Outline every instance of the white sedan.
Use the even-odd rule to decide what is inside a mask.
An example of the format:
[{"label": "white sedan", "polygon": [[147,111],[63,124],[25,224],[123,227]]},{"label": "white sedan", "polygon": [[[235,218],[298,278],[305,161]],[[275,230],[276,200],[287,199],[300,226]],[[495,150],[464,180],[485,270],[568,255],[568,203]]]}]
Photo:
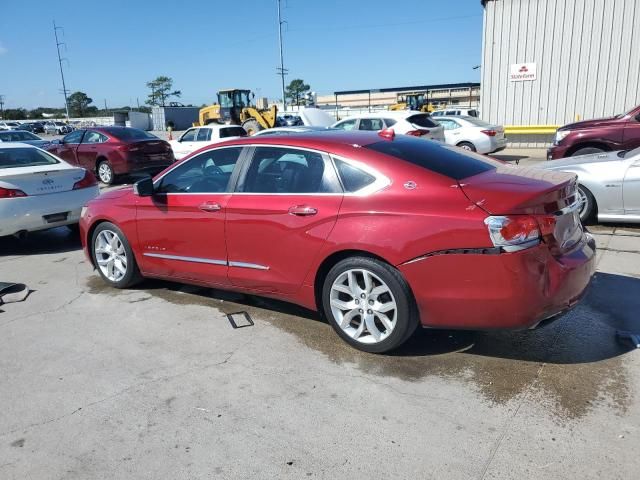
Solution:
[{"label": "white sedan", "polygon": [[82,209],[88,201],[100,195],[97,181],[92,173],[82,168],[73,166],[45,151],[30,145],[19,143],[1,143],[0,148],[0,236],[15,235],[62,226],[68,226],[74,230],[79,222]]},{"label": "white sedan", "polygon": [[504,127],[499,125],[490,124],[474,117],[468,116],[439,116],[433,118],[444,127],[445,140],[447,144],[457,146],[466,150],[477,152],[483,154],[495,153],[506,148],[507,144],[507,140],[504,133]]},{"label": "white sedan", "polygon": [[193,152],[205,146],[235,138],[247,136],[247,132],[241,126],[233,125],[227,125],[211,124],[204,126],[191,128],[186,131],[177,139],[169,141],[176,159],[180,159]]},{"label": "white sedan", "polygon": [[331,128],[346,130],[354,130],[377,131],[387,128],[393,129],[396,134],[400,134],[409,135],[431,140],[444,141],[445,137],[443,127],[434,121],[429,114],[421,112],[408,110],[406,111],[386,111],[374,113],[367,113],[349,117],[334,124]]}]

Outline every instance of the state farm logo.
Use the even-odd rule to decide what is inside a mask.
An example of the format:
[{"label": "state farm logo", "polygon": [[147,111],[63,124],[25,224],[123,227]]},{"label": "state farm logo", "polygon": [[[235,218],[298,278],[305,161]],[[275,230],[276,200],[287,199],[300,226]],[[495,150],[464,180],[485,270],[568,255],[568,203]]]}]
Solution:
[{"label": "state farm logo", "polygon": [[510,73],[509,77],[510,81],[529,81],[536,80],[537,77],[536,72],[536,63],[521,63],[519,64],[512,64],[510,69]]}]

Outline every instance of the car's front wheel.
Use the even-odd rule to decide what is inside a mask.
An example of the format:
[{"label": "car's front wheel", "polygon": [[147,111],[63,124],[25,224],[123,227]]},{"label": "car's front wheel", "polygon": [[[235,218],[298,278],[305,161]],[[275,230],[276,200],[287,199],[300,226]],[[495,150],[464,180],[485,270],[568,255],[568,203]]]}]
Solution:
[{"label": "car's front wheel", "polygon": [[382,353],[390,351],[402,345],[413,333],[418,325],[418,316],[413,297],[409,287],[404,279],[396,269],[386,263],[367,257],[351,257],[338,262],[329,272],[324,282],[322,293],[323,310],[335,330],[347,343],[360,350],[373,353]]},{"label": "car's front wheel", "polygon": [[127,288],[141,281],[142,277],[138,268],[136,261],[129,243],[124,234],[117,226],[109,222],[105,222],[98,225],[94,231],[91,240],[91,251],[94,264],[102,278],[111,286],[118,288]]}]

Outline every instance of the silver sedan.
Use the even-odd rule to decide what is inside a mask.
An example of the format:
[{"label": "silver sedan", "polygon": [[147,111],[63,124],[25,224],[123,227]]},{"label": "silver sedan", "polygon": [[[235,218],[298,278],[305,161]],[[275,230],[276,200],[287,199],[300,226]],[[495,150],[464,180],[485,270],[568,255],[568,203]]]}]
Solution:
[{"label": "silver sedan", "polygon": [[580,211],[581,220],[585,223],[590,220],[596,219],[601,222],[640,222],[640,147],[633,150],[592,154],[545,162],[541,167],[548,170],[564,171],[574,173],[578,176],[580,199],[582,203]]}]

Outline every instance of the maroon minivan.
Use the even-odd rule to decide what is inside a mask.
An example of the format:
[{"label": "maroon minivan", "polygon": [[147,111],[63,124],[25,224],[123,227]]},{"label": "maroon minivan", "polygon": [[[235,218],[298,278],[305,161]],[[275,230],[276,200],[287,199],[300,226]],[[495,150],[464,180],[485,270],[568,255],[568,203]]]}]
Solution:
[{"label": "maroon minivan", "polygon": [[147,173],[152,175],[161,171],[175,161],[172,149],[169,143],[149,133],[135,128],[111,126],[76,130],[68,134],[61,140],[55,140],[45,148],[52,153],[62,158],[73,165],[78,165],[90,171],[95,172],[101,182],[108,185],[113,183],[117,176],[141,173]]},{"label": "maroon minivan", "polygon": [[619,150],[629,150],[640,146],[640,105],[627,112],[614,117],[582,121],[566,125],[557,130],[553,146],[547,150],[547,160],[553,160],[567,157]]}]

